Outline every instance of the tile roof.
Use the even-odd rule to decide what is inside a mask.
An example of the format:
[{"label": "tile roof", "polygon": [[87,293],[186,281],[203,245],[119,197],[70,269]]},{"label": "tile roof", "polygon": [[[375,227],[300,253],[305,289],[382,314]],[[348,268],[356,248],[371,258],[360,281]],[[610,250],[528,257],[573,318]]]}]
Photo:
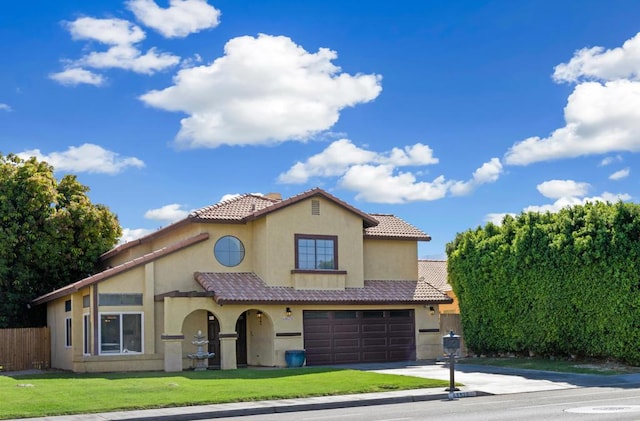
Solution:
[{"label": "tile roof", "polygon": [[37,298],[31,302],[35,305],[42,304],[78,291],[83,288],[101,281],[144,264],[192,245],[208,239],[209,233],[202,233],[177,242],[157,250],[103,271],[48,293]]},{"label": "tile roof", "polygon": [[214,299],[218,304],[235,303],[275,303],[318,304],[404,304],[449,303],[453,300],[426,282],[420,281],[405,281],[365,280],[363,288],[346,288],[342,290],[297,290],[292,287],[266,285],[263,280],[253,273],[246,272],[236,273],[228,273],[196,272],[193,277],[206,291],[214,293]]},{"label": "tile roof", "polygon": [[387,214],[372,214],[370,215],[380,223],[378,225],[365,229],[365,238],[393,238],[423,241],[430,241],[431,237],[427,234],[396,216]]},{"label": "tile roof", "polygon": [[420,279],[422,279],[439,290],[444,292],[453,290],[451,286],[448,282],[447,261],[445,260],[418,260],[418,275]]},{"label": "tile roof", "polygon": [[191,219],[203,221],[229,222],[234,221],[240,222],[257,211],[259,211],[278,203],[280,200],[268,198],[267,197],[253,194],[246,194],[209,206],[201,208],[192,212],[189,216]]}]

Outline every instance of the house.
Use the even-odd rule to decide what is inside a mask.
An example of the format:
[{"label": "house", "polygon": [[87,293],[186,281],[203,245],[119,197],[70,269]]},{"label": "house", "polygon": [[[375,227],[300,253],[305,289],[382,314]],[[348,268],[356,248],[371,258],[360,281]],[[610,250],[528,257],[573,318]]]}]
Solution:
[{"label": "house", "polygon": [[460,314],[460,311],[457,298],[454,293],[451,286],[448,282],[447,260],[438,260],[420,259],[418,262],[418,278],[428,283],[437,289],[443,292],[453,300],[450,304],[441,304],[439,307],[440,314]]},{"label": "house", "polygon": [[284,200],[278,194],[260,195],[247,194],[193,211],[189,216],[140,239],[117,246],[100,257],[105,270],[34,299],[33,304],[46,305],[51,337],[52,367],[80,372],[151,370],[179,371],[193,367],[194,338],[200,331],[207,340],[208,351],[216,354],[208,360],[208,366],[231,370],[241,366],[285,366],[286,350],[306,350],[306,365],[408,360],[436,358],[442,352],[437,315],[432,315],[429,308],[452,302],[447,295],[418,278],[417,244],[431,237],[396,216],[364,213],[318,187]]}]

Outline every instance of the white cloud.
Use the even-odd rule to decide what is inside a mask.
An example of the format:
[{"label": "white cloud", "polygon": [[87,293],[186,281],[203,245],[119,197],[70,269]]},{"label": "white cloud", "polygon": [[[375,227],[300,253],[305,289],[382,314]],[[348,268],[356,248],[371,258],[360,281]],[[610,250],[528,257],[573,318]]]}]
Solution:
[{"label": "white cloud", "polygon": [[216,27],[219,23],[220,11],[210,5],[204,0],[169,0],[169,8],[161,8],[152,0],[131,0],[127,2],[128,8],[132,11],[138,20],[148,27],[155,29],[164,36],[168,38],[179,37],[185,37],[190,34],[204,29]]},{"label": "white cloud", "polygon": [[69,147],[68,151],[60,152],[53,152],[47,155],[41,153],[40,149],[28,150],[18,154],[21,158],[26,159],[34,155],[38,160],[47,162],[54,167],[56,171],[65,171],[93,173],[100,173],[112,175],[119,173],[129,167],[135,167],[139,168],[144,167],[144,162],[137,158],[133,157],[121,157],[116,153],[105,149],[95,144],[84,144],[78,147]]},{"label": "white cloud", "polygon": [[270,144],[292,140],[304,140],[332,127],[338,121],[341,109],[376,99],[381,90],[379,75],[369,75],[340,73],[340,68],[331,63],[337,56],[334,51],[324,48],[310,54],[287,37],[261,34],[257,37],[245,36],[232,39],[225,44],[225,55],[206,65],[180,70],[174,78],[174,86],[146,93],[139,98],[147,104],[164,110],[185,112],[189,115],[181,121],[181,128],[176,139],[178,146],[194,148],[200,147],[213,148],[223,145],[243,145]]},{"label": "white cloud", "polygon": [[394,167],[390,165],[354,165],[348,169],[342,178],[340,184],[343,188],[357,192],[356,199],[377,203],[403,203],[415,201],[429,201],[444,198],[451,185],[451,181],[446,181],[442,175],[430,182],[418,181],[412,173],[407,172],[394,174]]},{"label": "white cloud", "polygon": [[489,161],[485,163],[473,173],[472,179],[468,181],[459,181],[453,182],[450,188],[451,192],[454,196],[459,196],[468,194],[480,185],[490,183],[497,181],[503,170],[502,164],[499,159],[494,157]]},{"label": "white cloud", "polygon": [[49,77],[61,84],[67,86],[74,86],[82,84],[87,84],[97,86],[101,86],[105,83],[105,79],[100,75],[85,69],[75,67],[73,68],[69,68],[61,72],[49,74]]},{"label": "white cloud", "polygon": [[83,17],[71,22],[66,22],[65,25],[74,40],[91,40],[110,45],[128,45],[137,43],[143,40],[146,36],[143,30],[136,25],[126,20],[113,18],[114,19],[101,19],[89,17]]},{"label": "white cloud", "polygon": [[620,151],[640,152],[640,33],[623,43],[622,47],[606,50],[602,47],[587,48],[577,51],[569,62],[560,64],[554,68],[553,81],[578,83],[569,97],[564,112],[565,126],[557,129],[545,138],[535,136],[516,143],[505,155],[505,163],[513,165],[527,165],[535,162],[597,154],[603,154]]},{"label": "white cloud", "polygon": [[628,177],[630,174],[630,168],[626,168],[615,172],[609,176],[610,181],[611,180],[619,180]]},{"label": "white cloud", "polygon": [[13,110],[12,109],[9,105],[4,103],[0,103],[0,111],[5,111],[9,112]]},{"label": "white cloud", "polygon": [[127,242],[132,241],[150,234],[156,230],[149,229],[145,229],[141,228],[137,229],[123,228],[122,231],[122,235],[118,241],[118,245],[123,244]]},{"label": "white cloud", "polygon": [[623,159],[621,155],[617,155],[615,156],[609,157],[605,157],[599,164],[599,166],[606,166],[611,164],[615,162],[621,162]]},{"label": "white cloud", "polygon": [[490,213],[485,216],[485,223],[489,223],[490,222],[494,224],[494,225],[501,226],[503,222],[504,218],[508,215],[515,216],[517,215],[513,213]]},{"label": "white cloud", "polygon": [[602,47],[585,48],[577,51],[569,62],[557,65],[554,69],[553,79],[557,82],[576,82],[580,80],[606,80],[629,79],[638,80],[640,75],[640,32],[632,38],[623,43],[622,47],[606,50]]},{"label": "white cloud", "polygon": [[156,48],[151,48],[144,54],[136,45],[145,39],[146,35],[140,27],[126,20],[120,19],[101,19],[89,17],[83,17],[71,22],[66,22],[65,26],[74,40],[96,41],[110,47],[105,51],[90,51],[77,60],[65,60],[65,71],[49,74],[50,78],[64,85],[71,86],[86,84],[97,86],[102,86],[105,82],[103,76],[86,69],[87,67],[95,69],[103,69],[118,68],[144,74],[151,74],[176,65],[181,61],[179,57],[169,53],[158,52]]},{"label": "white cloud", "polygon": [[515,144],[506,154],[505,163],[513,165],[527,165],[535,162],[595,154],[604,154],[619,151],[640,152],[640,82],[625,80],[618,80],[601,84],[597,82],[588,82],[578,85],[568,99],[568,103],[564,110],[566,125],[556,130],[548,138],[532,137]]},{"label": "white cloud", "polygon": [[173,222],[184,218],[188,216],[189,212],[188,210],[183,209],[183,206],[179,204],[170,204],[164,206],[160,208],[148,210],[144,216],[147,220],[148,219],[167,222]]},{"label": "white cloud", "polygon": [[548,180],[536,186],[537,190],[545,197],[553,199],[559,199],[565,197],[581,197],[585,195],[591,187],[589,183],[582,182],[578,182],[571,180]]},{"label": "white cloud", "polygon": [[524,209],[524,212],[541,212],[539,213],[550,212],[554,213],[564,208],[579,205],[583,205],[588,202],[607,202],[614,203],[620,201],[626,201],[631,199],[631,196],[623,193],[619,194],[616,194],[605,192],[599,196],[579,198],[580,197],[564,197],[560,198],[553,203],[539,206],[535,205],[529,206]]}]

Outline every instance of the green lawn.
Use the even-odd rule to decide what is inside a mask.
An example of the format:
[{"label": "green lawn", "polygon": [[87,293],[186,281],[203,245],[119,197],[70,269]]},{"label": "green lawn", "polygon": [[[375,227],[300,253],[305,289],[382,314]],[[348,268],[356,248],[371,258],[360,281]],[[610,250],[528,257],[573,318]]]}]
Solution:
[{"label": "green lawn", "polygon": [[0,375],[0,419],[100,412],[129,409],[141,409],[275,399],[333,395],[448,386],[448,381],[435,380],[397,375],[382,374],[348,369],[310,368],[303,367],[284,369],[245,369],[218,371],[167,373],[158,372],[148,373],[81,374],[63,373],[48,373],[37,375],[8,377]]},{"label": "green lawn", "polygon": [[473,364],[524,369],[529,369],[573,373],[592,374],[609,375],[624,374],[640,372],[640,367],[632,367],[604,361],[579,361],[558,359],[534,358],[487,358],[464,358],[459,360],[459,364]]}]

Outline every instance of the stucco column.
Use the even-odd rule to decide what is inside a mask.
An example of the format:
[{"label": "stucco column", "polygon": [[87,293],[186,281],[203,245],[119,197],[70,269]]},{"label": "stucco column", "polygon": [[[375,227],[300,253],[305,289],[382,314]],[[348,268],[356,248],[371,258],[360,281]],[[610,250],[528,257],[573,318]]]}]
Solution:
[{"label": "stucco column", "polygon": [[184,338],[183,334],[175,335],[162,334],[161,338],[164,344],[164,372],[179,372],[183,370],[182,353],[182,346]]},{"label": "stucco column", "polygon": [[226,370],[237,369],[236,343],[237,341],[237,332],[231,333],[219,333],[220,347],[220,353],[221,369]]}]

